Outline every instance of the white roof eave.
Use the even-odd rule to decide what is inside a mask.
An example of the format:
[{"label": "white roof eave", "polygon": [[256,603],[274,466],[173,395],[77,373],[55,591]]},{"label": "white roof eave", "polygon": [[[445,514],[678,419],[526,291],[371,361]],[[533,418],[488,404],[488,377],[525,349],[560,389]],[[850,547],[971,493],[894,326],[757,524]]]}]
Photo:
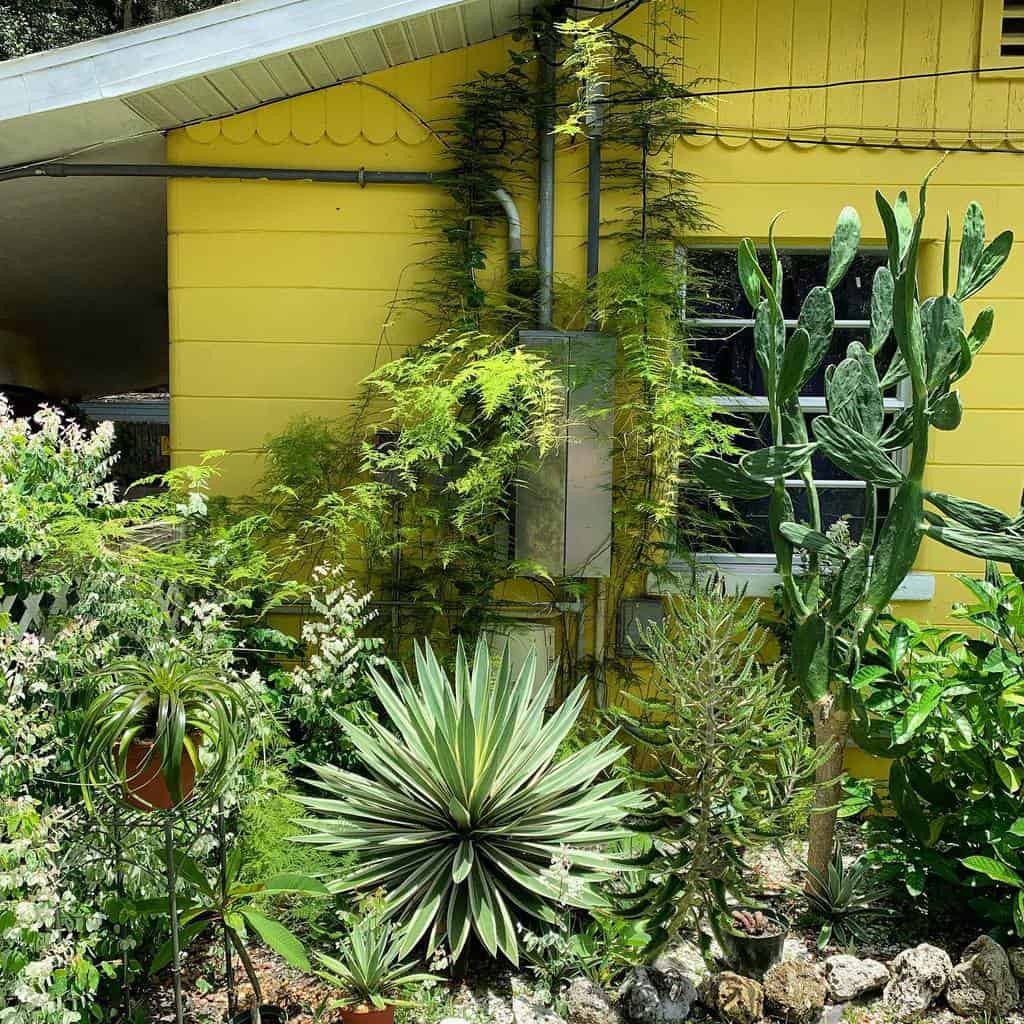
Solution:
[{"label": "white roof eave", "polygon": [[[404,0],[383,4],[376,0],[235,0],[208,10],[69,46],[0,63],[0,164],[11,166],[59,157],[145,133],[230,114],[395,65],[501,35],[511,29],[534,0]],[[228,96],[217,80],[226,73],[237,77],[237,87]],[[282,75],[281,59],[290,61]]]}]

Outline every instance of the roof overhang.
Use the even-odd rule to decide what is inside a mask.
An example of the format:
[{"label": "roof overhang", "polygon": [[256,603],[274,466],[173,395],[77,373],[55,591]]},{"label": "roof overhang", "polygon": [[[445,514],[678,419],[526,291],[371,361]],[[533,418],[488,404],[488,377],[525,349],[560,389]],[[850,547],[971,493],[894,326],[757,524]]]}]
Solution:
[{"label": "roof overhang", "polygon": [[[377,0],[235,0],[209,10],[0,64],[0,166],[9,168],[58,159],[98,162],[162,163],[163,133],[177,127],[234,113],[343,82],[368,73],[496,37],[510,31],[535,0],[406,0],[383,4]],[[159,386],[167,380],[166,227],[164,183],[157,179],[34,179],[0,183],[0,386],[17,383],[61,398]]]}]

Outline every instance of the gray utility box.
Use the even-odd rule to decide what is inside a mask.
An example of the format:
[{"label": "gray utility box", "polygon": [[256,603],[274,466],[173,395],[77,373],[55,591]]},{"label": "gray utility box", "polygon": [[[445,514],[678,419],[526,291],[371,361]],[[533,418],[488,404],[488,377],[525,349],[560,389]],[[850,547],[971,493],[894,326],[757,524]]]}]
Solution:
[{"label": "gray utility box", "polygon": [[565,443],[546,457],[535,471],[527,472],[516,488],[515,542],[516,558],[540,563],[555,577],[586,578],[608,577],[611,565],[612,447],[616,338],[589,332],[522,331],[519,342],[525,348],[544,352],[563,380]]}]

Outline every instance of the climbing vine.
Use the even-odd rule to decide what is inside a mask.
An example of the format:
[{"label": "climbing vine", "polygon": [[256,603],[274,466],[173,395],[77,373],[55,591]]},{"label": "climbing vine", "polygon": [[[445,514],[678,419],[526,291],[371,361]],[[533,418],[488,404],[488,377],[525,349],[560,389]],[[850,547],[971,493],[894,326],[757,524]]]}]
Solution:
[{"label": "climbing vine", "polygon": [[540,352],[519,346],[519,329],[535,327],[539,277],[530,260],[504,256],[502,189],[520,200],[532,199],[536,186],[538,124],[551,123],[550,96],[539,85],[544,38],[558,39],[554,129],[562,153],[575,160],[599,123],[605,149],[600,186],[606,217],[601,228],[605,269],[589,282],[563,273],[555,279],[555,329],[597,329],[618,339],[614,412],[585,409],[583,416],[614,415],[612,570],[594,660],[628,671],[628,659],[615,659],[615,625],[623,599],[645,586],[647,575],[665,576],[696,533],[705,541],[718,527],[704,499],[690,500],[689,459],[697,453],[729,451],[733,431],[713,416],[712,381],[690,360],[682,304],[688,280],[682,245],[708,222],[690,175],[674,166],[677,139],[692,128],[692,98],[681,82],[676,9],[653,0],[631,16],[633,35],[623,30],[621,13],[579,21],[545,8],[516,34],[505,71],[482,74],[454,91],[455,115],[431,127],[452,163],[439,178],[444,199],[429,215],[435,241],[425,259],[424,282],[398,303],[428,314],[436,333],[368,377],[358,413],[347,422],[301,421],[268,446],[267,494],[298,559],[322,558],[326,547],[361,568],[405,635],[475,633],[513,598],[507,584],[526,580],[533,586],[518,609],[561,617],[563,668],[573,676],[587,667],[577,664],[581,600],[590,596],[585,582],[553,577],[547,567],[515,560],[510,541],[516,483],[566,442],[559,380]]}]

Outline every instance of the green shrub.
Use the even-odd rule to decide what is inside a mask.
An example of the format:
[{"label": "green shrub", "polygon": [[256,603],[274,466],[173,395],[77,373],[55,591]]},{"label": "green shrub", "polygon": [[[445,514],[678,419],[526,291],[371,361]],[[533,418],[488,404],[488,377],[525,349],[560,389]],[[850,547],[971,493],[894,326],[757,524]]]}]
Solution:
[{"label": "green shrub", "polygon": [[867,751],[895,758],[890,771],[889,795],[897,817],[872,819],[866,826],[873,844],[868,856],[890,876],[902,880],[911,896],[962,905],[965,899],[980,916],[998,927],[1012,925],[1024,936],[1024,898],[1016,898],[1014,876],[1024,874],[1024,818],[1021,801],[1024,772],[1024,680],[1024,589],[1019,579],[1004,580],[991,563],[983,580],[960,576],[975,600],[954,610],[974,635],[921,627],[903,619],[876,633],[876,645],[853,681],[860,722],[854,736]]},{"label": "green shrub", "polygon": [[[243,881],[254,881],[287,872],[324,880],[335,877],[339,869],[338,856],[314,846],[296,844],[292,840],[298,831],[294,821],[303,814],[303,807],[285,792],[289,785],[287,778],[281,772],[270,772],[264,790],[245,802],[238,810],[236,841],[241,859]],[[306,897],[300,894],[285,894],[266,899],[278,918],[301,935],[338,934],[343,930],[339,912],[345,908],[338,898],[330,899]]]},{"label": "green shrub", "polygon": [[739,894],[750,886],[742,852],[751,841],[787,835],[794,807],[808,798],[808,780],[818,761],[810,750],[810,738],[780,672],[759,662],[766,635],[757,626],[758,607],[726,592],[723,583],[714,579],[669,603],[665,623],[643,628],[642,639],[652,661],[652,678],[645,696],[623,693],[630,705],[615,712],[619,721],[656,768],[634,773],[641,782],[659,783],[660,797],[655,811],[643,823],[654,844],[641,861],[651,874],[645,886],[621,901],[624,913],[647,920],[653,948],[661,947],[681,930],[694,928],[702,917],[724,911],[724,893]]}]

